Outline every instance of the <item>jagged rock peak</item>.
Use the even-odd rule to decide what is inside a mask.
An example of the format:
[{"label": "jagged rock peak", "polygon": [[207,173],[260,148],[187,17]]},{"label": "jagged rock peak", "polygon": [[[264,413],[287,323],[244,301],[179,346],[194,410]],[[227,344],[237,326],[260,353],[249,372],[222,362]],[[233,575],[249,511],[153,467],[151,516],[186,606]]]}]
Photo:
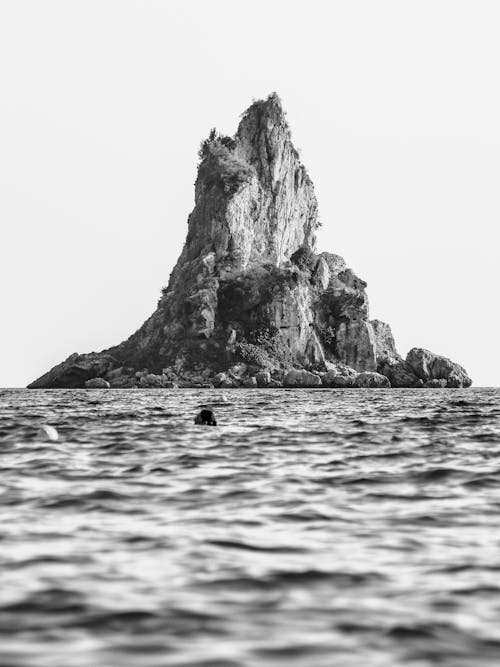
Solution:
[{"label": "jagged rock peak", "polygon": [[243,115],[234,138],[223,136],[213,130],[200,149],[200,161],[195,189],[195,207],[189,219],[189,229],[183,261],[211,251],[215,252],[217,259],[225,258],[244,271],[249,264],[268,262],[278,265],[287,260],[302,246],[313,252],[316,246],[315,232],[318,225],[318,207],[313,185],[292,142],[289,128],[278,96],[274,92],[267,99],[254,102]]},{"label": "jagged rock peak", "polygon": [[244,112],[234,137],[221,136],[215,129],[201,145],[195,192],[195,206],[188,219],[188,231],[184,247],[153,315],[123,343],[99,353],[75,354],[32,383],[30,387],[166,387],[184,383],[202,386],[207,380],[218,386],[277,386],[384,387],[467,387],[471,382],[463,368],[448,359],[416,347],[405,360],[398,354],[390,327],[381,321],[369,319],[367,284],[348,268],[343,258],[330,252],[316,253],[317,203],[312,183],[291,140],[291,135],[279,97],[274,92],[265,100],[256,101]]},{"label": "jagged rock peak", "polygon": [[271,187],[276,187],[277,175],[274,171],[281,155],[289,153],[299,162],[299,155],[291,140],[291,134],[280,99],[276,93],[272,93],[266,100],[255,101],[243,114],[236,135],[236,153],[246,162],[254,167],[259,174],[260,178]]}]

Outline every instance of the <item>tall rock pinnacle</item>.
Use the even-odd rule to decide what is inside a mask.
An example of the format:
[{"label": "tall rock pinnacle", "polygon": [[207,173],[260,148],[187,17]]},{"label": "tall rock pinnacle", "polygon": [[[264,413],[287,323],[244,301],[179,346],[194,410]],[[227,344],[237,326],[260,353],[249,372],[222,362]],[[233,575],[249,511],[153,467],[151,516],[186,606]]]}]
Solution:
[{"label": "tall rock pinnacle", "polygon": [[79,387],[92,378],[101,377],[113,386],[160,385],[173,381],[202,381],[235,366],[228,383],[249,383],[260,370],[274,375],[275,384],[292,367],[326,372],[331,386],[347,386],[358,372],[382,372],[396,386],[421,386],[426,380],[459,386],[471,384],[464,370],[456,364],[437,363],[434,375],[428,358],[424,369],[399,357],[388,324],[369,320],[366,284],[347,268],[342,257],[328,253],[316,254],[317,204],[313,184],[294,147],[280,99],[274,92],[265,100],[255,101],[244,113],[234,137],[221,136],[214,130],[202,144],[195,188],[195,206],[189,217],[186,241],[154,314],[128,340],[104,352],[81,355],[75,354],[30,385],[34,387]]},{"label": "tall rock pinnacle", "polygon": [[200,151],[201,161],[195,188],[195,207],[189,218],[188,238],[178,266],[197,257],[205,251],[213,251],[217,260],[227,257],[243,270],[253,263],[262,263],[264,259],[279,265],[303,245],[314,251],[316,242],[314,233],[317,226],[317,204],[312,183],[291,141],[290,131],[278,97],[274,93],[266,100],[253,103],[244,115],[234,138],[218,136],[213,130],[210,138],[204,142]]}]

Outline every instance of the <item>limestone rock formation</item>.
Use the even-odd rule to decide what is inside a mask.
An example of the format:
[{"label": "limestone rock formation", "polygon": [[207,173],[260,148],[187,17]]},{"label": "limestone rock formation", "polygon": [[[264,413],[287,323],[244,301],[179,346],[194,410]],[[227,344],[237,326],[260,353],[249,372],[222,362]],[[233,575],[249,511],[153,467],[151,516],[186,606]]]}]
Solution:
[{"label": "limestone rock formation", "polygon": [[327,372],[322,375],[322,385],[331,388],[346,388],[353,387],[356,378],[358,374],[355,370],[342,364],[332,365],[334,364],[329,364],[329,368]]},{"label": "limestone rock formation", "polygon": [[81,355],[75,353],[71,355],[64,361],[52,369],[30,385],[29,388],[79,388],[84,387],[86,381],[92,379],[106,376],[107,373],[112,371],[116,360],[105,352],[102,353],[92,353]]},{"label": "limestone rock formation", "polygon": [[375,372],[365,371],[358,374],[354,379],[353,386],[360,388],[387,388],[391,387],[390,382],[387,377],[379,373]]},{"label": "limestone rock formation", "polygon": [[463,367],[447,358],[433,353],[421,348],[413,348],[409,352],[406,358],[406,364],[410,367],[417,377],[429,386],[434,386],[432,381],[446,381],[446,387],[470,387],[471,381]]},{"label": "limestone rock formation", "polygon": [[86,381],[84,386],[88,389],[109,389],[111,385],[108,381],[100,377],[96,377]]},{"label": "limestone rock formation", "polygon": [[331,386],[422,386],[425,382],[445,379],[448,386],[466,386],[471,382],[462,368],[441,357],[428,358],[413,351],[405,362],[397,352],[389,325],[370,318],[365,284],[337,254],[316,251],[318,209],[313,184],[292,143],[290,131],[278,96],[274,94],[253,104],[245,112],[234,137],[220,136],[214,129],[201,146],[193,212],[189,215],[186,242],[153,315],[126,341],[101,353],[75,354],[32,383],[30,387],[83,387],[86,381],[100,376],[113,387],[204,386],[207,382],[221,387],[246,386],[280,386],[284,383]]},{"label": "limestone rock formation", "polygon": [[322,380],[318,374],[305,370],[292,369],[285,374],[283,381],[283,386],[288,387],[314,387],[321,386]]}]

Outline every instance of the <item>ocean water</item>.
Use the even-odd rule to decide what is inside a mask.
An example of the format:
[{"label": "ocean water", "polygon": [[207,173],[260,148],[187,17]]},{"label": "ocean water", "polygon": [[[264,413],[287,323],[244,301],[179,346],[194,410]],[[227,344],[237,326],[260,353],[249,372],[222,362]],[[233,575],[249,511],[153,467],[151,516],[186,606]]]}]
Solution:
[{"label": "ocean water", "polygon": [[[0,392],[0,661],[1,667],[247,667],[390,667],[394,665],[465,667],[500,666],[500,389],[468,390],[4,390]],[[217,427],[194,426],[193,418],[202,403],[212,405],[219,423]],[[43,424],[56,427],[60,439],[51,442],[38,428]]]}]

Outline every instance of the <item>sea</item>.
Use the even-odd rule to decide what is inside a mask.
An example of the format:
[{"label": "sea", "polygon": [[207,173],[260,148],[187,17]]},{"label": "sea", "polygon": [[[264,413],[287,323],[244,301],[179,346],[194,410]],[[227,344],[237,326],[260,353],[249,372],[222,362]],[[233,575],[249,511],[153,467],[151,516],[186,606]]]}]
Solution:
[{"label": "sea", "polygon": [[[498,667],[500,663],[500,389],[493,388],[432,390],[288,389],[0,390],[0,667],[416,667]],[[218,426],[195,426],[194,418],[201,406],[213,407]]]}]

